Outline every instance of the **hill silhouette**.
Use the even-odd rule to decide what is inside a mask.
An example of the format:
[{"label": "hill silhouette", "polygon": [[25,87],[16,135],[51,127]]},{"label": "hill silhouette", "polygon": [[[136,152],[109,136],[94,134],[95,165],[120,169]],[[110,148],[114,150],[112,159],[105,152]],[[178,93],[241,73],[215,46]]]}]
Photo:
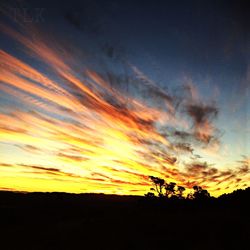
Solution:
[{"label": "hill silhouette", "polygon": [[157,197],[125,196],[97,194],[40,193],[0,192],[1,249],[125,249],[244,249],[249,244],[250,234],[249,226],[250,222],[249,214],[250,208],[249,200],[250,188],[239,190],[232,193],[223,195],[218,198],[210,198],[206,200],[162,199]]}]

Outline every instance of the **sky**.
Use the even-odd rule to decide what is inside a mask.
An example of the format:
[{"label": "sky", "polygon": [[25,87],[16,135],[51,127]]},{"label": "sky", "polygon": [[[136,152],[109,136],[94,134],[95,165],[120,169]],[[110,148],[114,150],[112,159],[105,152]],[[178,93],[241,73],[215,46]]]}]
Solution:
[{"label": "sky", "polygon": [[249,96],[250,74],[250,49],[249,38],[250,24],[248,15],[249,3],[245,1],[151,1],[72,1],[65,3],[58,1],[20,1],[3,1],[0,6],[0,132],[0,189],[20,191],[58,191],[80,193],[85,192],[142,195],[149,191],[151,184],[148,176],[156,176],[183,186],[189,191],[195,185],[200,185],[215,196],[249,186],[250,150],[249,146],[250,122],[250,100]]}]

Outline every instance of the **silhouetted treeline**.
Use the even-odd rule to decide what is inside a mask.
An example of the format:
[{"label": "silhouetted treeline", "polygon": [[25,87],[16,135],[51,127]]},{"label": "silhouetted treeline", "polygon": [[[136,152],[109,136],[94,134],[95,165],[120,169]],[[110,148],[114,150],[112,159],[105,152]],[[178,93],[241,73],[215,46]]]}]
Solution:
[{"label": "silhouetted treeline", "polygon": [[193,188],[193,192],[188,193],[186,197],[183,196],[185,189],[183,186],[178,185],[174,182],[167,182],[163,179],[158,177],[150,176],[149,177],[153,185],[153,186],[150,190],[154,192],[149,192],[144,196],[149,197],[155,197],[155,191],[160,198],[166,197],[165,198],[173,200],[174,199],[179,199],[200,200],[206,200],[210,198],[211,197],[209,192],[201,187],[202,186],[194,185]]},{"label": "silhouetted treeline", "polygon": [[168,249],[172,247],[176,249],[200,249],[204,250],[229,249],[243,249],[245,245],[249,244],[249,225],[250,221],[249,214],[249,188],[245,190],[240,190],[217,198],[201,199],[180,199],[172,198],[168,199],[156,197],[107,195],[99,194],[38,193],[0,192],[0,201],[1,249],[23,249],[27,250],[32,249],[36,250],[49,249],[57,250],[70,249],[107,249],[111,250],[140,249],[147,250]]},{"label": "silhouetted treeline", "polygon": [[226,194],[222,194],[219,198],[222,200],[240,201],[250,201],[249,199],[250,197],[250,187],[247,188],[243,190],[244,189],[238,189],[230,193]]},{"label": "silhouetted treeline", "polygon": [[225,209],[229,207],[232,208],[237,209],[242,212],[245,211],[250,211],[250,187],[249,187],[245,189],[240,189],[236,190],[231,193],[227,194],[223,194],[219,197],[217,199],[220,203],[224,205]]}]

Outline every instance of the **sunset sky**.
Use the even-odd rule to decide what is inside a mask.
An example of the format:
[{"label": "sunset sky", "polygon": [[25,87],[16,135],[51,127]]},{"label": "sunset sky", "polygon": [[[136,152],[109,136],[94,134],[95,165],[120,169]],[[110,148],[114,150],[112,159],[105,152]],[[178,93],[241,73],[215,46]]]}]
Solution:
[{"label": "sunset sky", "polygon": [[86,192],[142,195],[149,191],[151,185],[148,176],[152,175],[172,181],[189,189],[194,185],[200,185],[215,196],[250,186],[250,91],[250,50],[249,35],[250,30],[247,1],[153,1],[142,4],[137,1],[90,1],[70,1],[66,4],[59,1],[3,1],[0,8],[0,189],[23,191],[57,191],[81,193]]}]

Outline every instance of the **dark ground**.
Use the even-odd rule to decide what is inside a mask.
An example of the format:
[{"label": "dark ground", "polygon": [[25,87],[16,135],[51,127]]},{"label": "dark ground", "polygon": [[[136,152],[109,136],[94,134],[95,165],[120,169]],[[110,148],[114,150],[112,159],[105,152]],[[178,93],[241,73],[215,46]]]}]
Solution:
[{"label": "dark ground", "polygon": [[209,250],[233,249],[238,250],[250,249],[250,219],[249,190],[243,194],[245,195],[219,198],[201,202],[197,201],[162,201],[143,197],[129,196],[99,195],[87,194],[79,195],[60,193],[31,193],[27,194],[7,192],[0,192],[0,206],[1,234],[0,249],[32,249],[36,250],[45,249],[118,249],[176,249]]}]

